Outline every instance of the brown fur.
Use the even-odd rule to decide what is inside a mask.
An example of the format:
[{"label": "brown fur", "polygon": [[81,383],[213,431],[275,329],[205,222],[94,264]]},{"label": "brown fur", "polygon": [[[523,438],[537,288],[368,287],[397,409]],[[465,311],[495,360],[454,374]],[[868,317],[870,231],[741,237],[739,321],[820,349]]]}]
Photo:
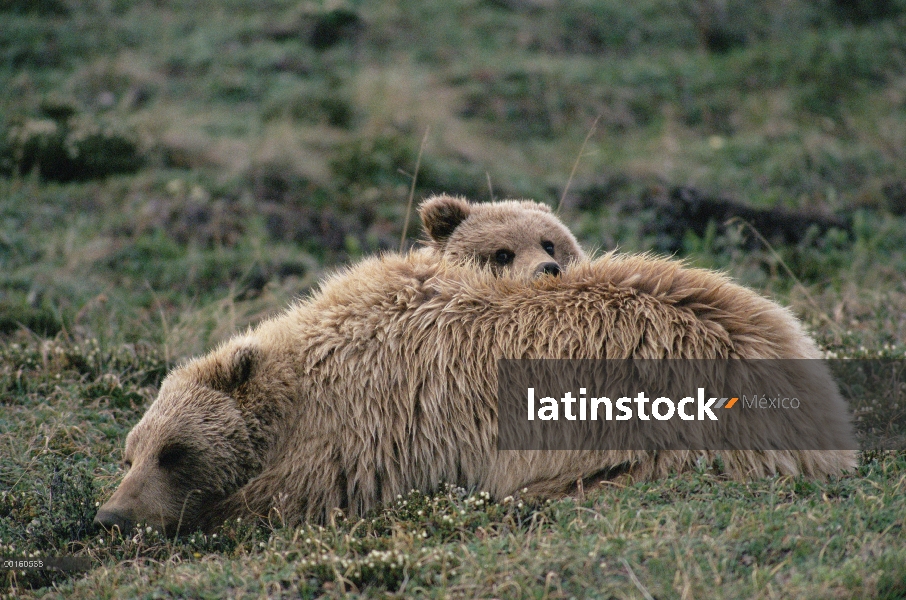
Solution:
[{"label": "brown fur", "polygon": [[[510,200],[481,204],[473,204],[462,198],[439,194],[426,200],[418,208],[431,250],[449,260],[464,263],[474,263],[489,267],[494,273],[529,278],[544,274],[558,274],[573,262],[584,259],[585,255],[572,233],[551,211],[548,206],[527,200]],[[501,262],[498,257],[507,256],[508,262]],[[548,243],[551,254],[544,248]]]},{"label": "brown fur", "polygon": [[[713,272],[688,268],[671,260],[609,254],[594,261],[578,263],[557,279],[514,280],[417,252],[368,259],[328,279],[317,294],[207,354],[171,372],[155,401],[127,438],[125,458],[133,464],[119,488],[97,517],[105,525],[147,521],[172,532],[175,528],[212,527],[227,517],[274,514],[291,523],[305,518],[324,519],[335,506],[357,515],[412,489],[432,491],[445,482],[485,490],[498,499],[527,487],[535,495],[554,496],[567,492],[577,480],[604,477],[620,469],[638,477],[661,477],[719,457],[728,476],[739,479],[778,474],[824,477],[850,470],[856,463],[853,451],[726,451],[704,452],[580,451],[497,451],[496,446],[496,360],[502,358],[819,358],[819,351],[787,310]],[[831,447],[853,447],[846,407],[828,376],[819,413],[803,413],[806,427]],[[183,448],[177,460],[160,462],[162,449]]]}]

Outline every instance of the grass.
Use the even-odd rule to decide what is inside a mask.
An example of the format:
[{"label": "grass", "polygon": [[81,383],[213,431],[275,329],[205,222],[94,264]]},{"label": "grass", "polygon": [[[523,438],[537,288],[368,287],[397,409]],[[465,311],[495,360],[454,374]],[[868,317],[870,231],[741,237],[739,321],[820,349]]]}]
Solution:
[{"label": "grass", "polygon": [[[662,481],[586,490],[584,497],[537,506],[515,499],[492,503],[477,490],[442,489],[429,496],[413,494],[357,523],[338,518],[324,528],[232,523],[216,538],[194,533],[172,541],[142,530],[110,539],[89,529],[96,506],[116,488],[124,437],[148,406],[168,368],[285,306],[336,267],[374,252],[398,249],[410,193],[459,192],[477,200],[525,195],[562,208],[561,215],[587,248],[642,251],[660,247],[657,215],[643,201],[684,185],[755,206],[832,212],[852,222],[852,234],[833,231],[792,246],[765,247],[742,225],[670,241],[691,264],[717,269],[794,309],[830,356],[902,358],[906,355],[906,42],[906,5],[902,1],[636,2],[477,0],[466,2],[148,2],[43,0],[0,2],[0,252],[0,555],[76,555],[90,557],[92,569],[82,573],[0,571],[3,595],[76,597],[397,595],[508,597],[906,597],[903,536],[906,465],[903,453],[863,453],[857,474],[822,483],[777,478],[735,484],[701,471]],[[407,245],[419,235],[410,223]]]}]

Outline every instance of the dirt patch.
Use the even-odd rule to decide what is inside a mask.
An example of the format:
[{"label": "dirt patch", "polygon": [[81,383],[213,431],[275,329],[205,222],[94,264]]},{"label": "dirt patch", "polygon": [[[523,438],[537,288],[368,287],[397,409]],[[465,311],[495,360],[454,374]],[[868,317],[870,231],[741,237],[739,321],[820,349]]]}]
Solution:
[{"label": "dirt patch", "polygon": [[[653,219],[646,224],[646,233],[656,234],[663,250],[674,252],[682,250],[684,236],[690,231],[701,237],[705,236],[709,227],[714,226],[718,235],[725,233],[727,228],[747,223],[772,244],[797,246],[806,243],[810,244],[831,230],[836,229],[852,234],[852,225],[848,217],[777,207],[768,209],[756,208],[734,201],[709,195],[692,187],[676,187],[668,192],[662,188],[652,188],[640,199],[641,208],[653,210]],[[745,248],[756,249],[764,245],[757,235],[745,235]]]}]

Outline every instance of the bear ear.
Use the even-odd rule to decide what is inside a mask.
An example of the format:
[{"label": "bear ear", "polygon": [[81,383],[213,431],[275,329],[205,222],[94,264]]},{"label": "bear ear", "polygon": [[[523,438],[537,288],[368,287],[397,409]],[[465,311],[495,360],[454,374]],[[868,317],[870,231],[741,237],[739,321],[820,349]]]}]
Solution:
[{"label": "bear ear", "polygon": [[214,389],[226,393],[230,393],[248,381],[251,377],[257,365],[260,361],[260,349],[252,341],[245,341],[227,351],[224,358],[218,362],[214,370],[211,385]]},{"label": "bear ear", "polygon": [[438,195],[427,199],[419,207],[419,213],[425,230],[432,242],[442,247],[453,232],[469,215],[471,211],[471,206],[465,199],[446,195]]}]

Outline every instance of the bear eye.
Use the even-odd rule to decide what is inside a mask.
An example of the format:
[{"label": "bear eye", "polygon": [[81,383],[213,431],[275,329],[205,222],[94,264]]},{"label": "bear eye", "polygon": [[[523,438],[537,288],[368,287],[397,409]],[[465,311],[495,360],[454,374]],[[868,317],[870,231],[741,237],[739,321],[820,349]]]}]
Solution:
[{"label": "bear eye", "polygon": [[186,455],[186,449],[180,446],[171,446],[163,449],[159,455],[158,460],[160,468],[171,468],[183,461]]},{"label": "bear eye", "polygon": [[515,256],[513,252],[505,249],[501,249],[495,252],[494,259],[497,265],[503,266],[507,265],[512,261]]},{"label": "bear eye", "polygon": [[124,460],[122,463],[122,467],[126,470],[127,470],[131,469],[132,465],[132,461],[130,460]]},{"label": "bear eye", "polygon": [[541,245],[544,250],[552,257],[554,256],[555,252],[555,247],[553,242],[549,241],[542,241]]}]

